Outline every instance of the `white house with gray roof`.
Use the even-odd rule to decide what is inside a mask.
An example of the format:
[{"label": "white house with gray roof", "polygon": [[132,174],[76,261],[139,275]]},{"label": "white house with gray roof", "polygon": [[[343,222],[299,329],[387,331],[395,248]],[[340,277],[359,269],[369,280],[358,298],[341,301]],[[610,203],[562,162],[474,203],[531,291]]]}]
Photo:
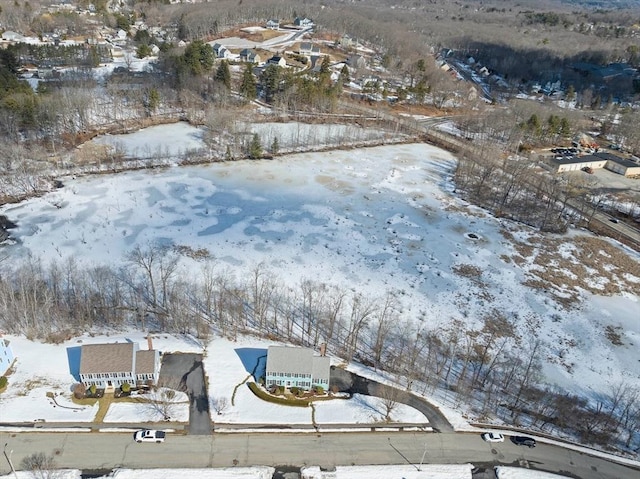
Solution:
[{"label": "white house with gray roof", "polygon": [[128,342],[124,343],[98,344],[82,345],[79,371],[80,379],[87,387],[94,385],[99,388],[110,390],[120,387],[125,383],[131,385],[148,384],[146,383],[156,384],[159,376],[160,364],[159,351],[151,349],[147,350],[140,350],[137,343]]},{"label": "white house with gray roof", "polygon": [[306,390],[319,386],[326,390],[329,386],[330,368],[330,361],[328,357],[316,355],[312,349],[305,348],[278,346],[270,346],[268,350],[266,368],[266,387],[277,385],[288,388],[295,387]]}]

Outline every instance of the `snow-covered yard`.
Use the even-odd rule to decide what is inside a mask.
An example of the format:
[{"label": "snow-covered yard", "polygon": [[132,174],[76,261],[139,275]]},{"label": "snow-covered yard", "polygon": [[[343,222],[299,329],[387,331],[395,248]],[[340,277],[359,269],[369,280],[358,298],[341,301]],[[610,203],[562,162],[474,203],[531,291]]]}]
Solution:
[{"label": "snow-covered yard", "polygon": [[[48,422],[92,422],[98,411],[98,405],[80,406],[72,402],[72,386],[77,380],[72,377],[68,351],[81,344],[134,341],[144,348],[147,343],[142,333],[132,331],[128,334],[107,336],[86,336],[75,338],[58,345],[43,344],[20,337],[7,336],[17,357],[13,372],[9,377],[9,387],[0,396],[0,422],[30,422],[44,419],[43,427]],[[289,407],[265,402],[256,397],[244,383],[249,379],[252,356],[265,355],[270,342],[243,338],[234,341],[218,338],[207,343],[204,362],[212,405],[212,418],[220,428],[225,424],[265,424],[312,425],[312,408]],[[381,399],[356,395],[351,399],[337,399],[316,403],[316,423],[321,424],[366,424],[383,422],[385,410]],[[162,414],[143,400],[150,395],[141,395],[142,400],[138,402],[135,395],[125,401],[111,403],[104,418],[105,425],[115,425],[119,423],[140,423],[162,421]],[[154,347],[164,353],[179,352],[203,352],[206,346],[190,337],[177,337],[169,335],[153,335]],[[424,424],[428,421],[425,416],[412,408],[399,404],[392,410],[391,422]],[[171,421],[189,422],[188,396],[178,391],[171,400]],[[43,365],[41,357],[48,357]]]}]

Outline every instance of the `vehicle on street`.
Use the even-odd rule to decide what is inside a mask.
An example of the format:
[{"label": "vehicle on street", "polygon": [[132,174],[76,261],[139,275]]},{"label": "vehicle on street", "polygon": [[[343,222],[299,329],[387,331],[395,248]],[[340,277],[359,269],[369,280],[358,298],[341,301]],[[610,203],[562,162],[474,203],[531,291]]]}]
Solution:
[{"label": "vehicle on street", "polygon": [[484,441],[489,442],[495,443],[500,442],[504,442],[504,436],[501,434],[493,432],[486,432],[488,433],[483,433],[481,436]]},{"label": "vehicle on street", "polygon": [[134,440],[139,443],[144,442],[153,442],[160,443],[164,442],[166,433],[164,431],[154,430],[139,430],[134,433]]},{"label": "vehicle on street", "polygon": [[619,220],[615,218],[610,218],[609,221],[613,223],[619,223]]},{"label": "vehicle on street", "polygon": [[526,446],[530,448],[532,448],[536,446],[536,442],[533,438],[525,436],[513,436],[510,438],[513,443],[520,446]]}]

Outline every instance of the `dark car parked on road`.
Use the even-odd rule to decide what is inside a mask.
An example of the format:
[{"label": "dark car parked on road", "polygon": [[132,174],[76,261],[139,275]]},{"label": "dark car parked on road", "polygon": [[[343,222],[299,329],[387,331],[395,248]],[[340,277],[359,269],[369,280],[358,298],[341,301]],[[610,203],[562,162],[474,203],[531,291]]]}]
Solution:
[{"label": "dark car parked on road", "polygon": [[510,438],[513,443],[520,446],[528,446],[526,447],[532,448],[536,446],[536,442],[534,438],[523,436],[513,436]]}]

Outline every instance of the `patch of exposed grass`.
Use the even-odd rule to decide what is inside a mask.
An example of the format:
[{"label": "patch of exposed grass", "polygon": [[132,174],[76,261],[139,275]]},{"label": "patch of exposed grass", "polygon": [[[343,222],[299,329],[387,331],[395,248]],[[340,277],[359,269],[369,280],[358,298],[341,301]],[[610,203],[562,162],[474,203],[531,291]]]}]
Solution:
[{"label": "patch of exposed grass", "polygon": [[623,344],[621,332],[622,332],[622,327],[609,325],[605,329],[605,335],[612,344],[616,346],[622,346]]},{"label": "patch of exposed grass", "polygon": [[585,236],[577,236],[569,239],[552,237],[534,236],[525,241],[517,241],[509,232],[502,233],[512,238],[517,252],[511,258],[519,267],[532,266],[526,270],[527,279],[522,283],[531,288],[551,292],[555,301],[567,308],[572,308],[579,302],[581,292],[585,291],[590,293],[609,296],[619,294],[625,291],[640,295],[640,281],[635,280],[640,277],[640,264],[623,250],[604,239]]},{"label": "patch of exposed grass", "polygon": [[453,265],[452,268],[453,272],[461,276],[466,277],[472,279],[479,279],[482,274],[482,270],[478,267],[474,265],[466,264]]}]

